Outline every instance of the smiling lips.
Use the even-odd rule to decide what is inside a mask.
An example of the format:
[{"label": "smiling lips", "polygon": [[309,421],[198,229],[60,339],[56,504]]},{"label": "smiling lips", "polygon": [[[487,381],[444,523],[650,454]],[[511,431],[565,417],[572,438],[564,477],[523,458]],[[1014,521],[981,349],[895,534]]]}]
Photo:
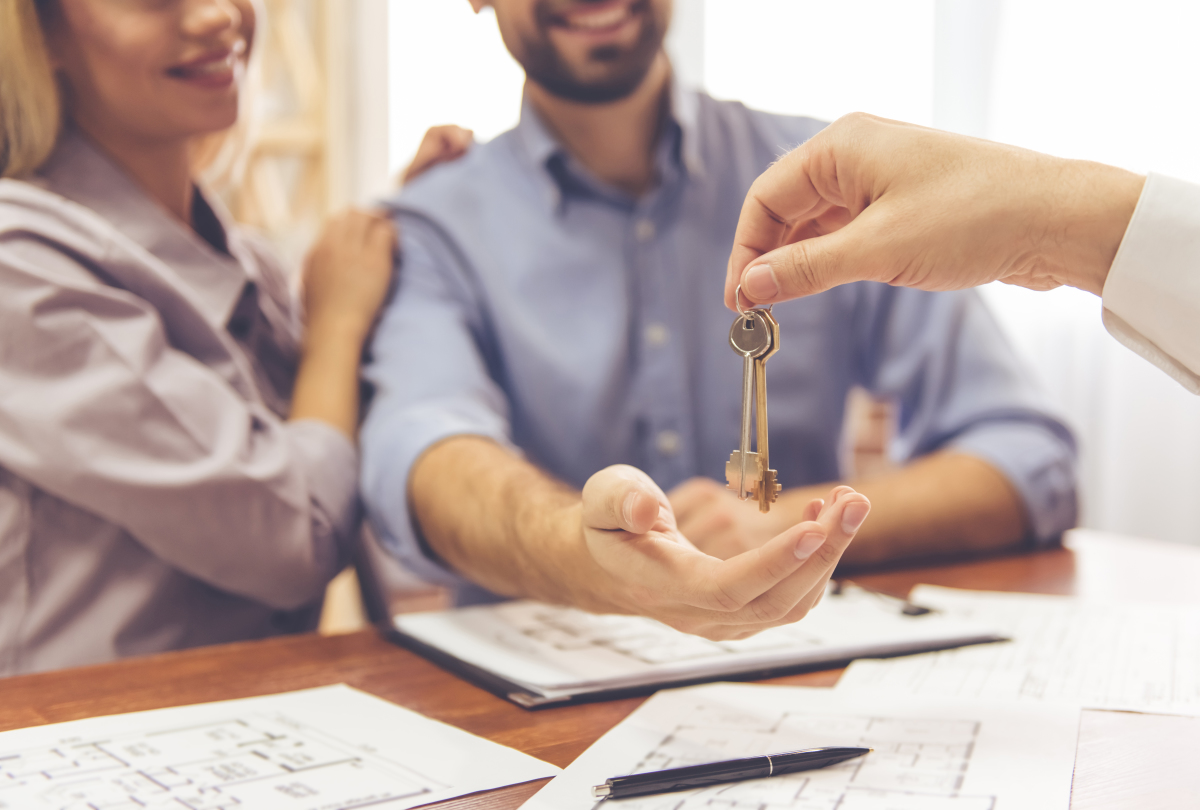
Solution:
[{"label": "smiling lips", "polygon": [[640,4],[636,2],[618,2],[598,8],[582,7],[558,16],[556,22],[563,27],[573,31],[589,33],[608,33],[617,29],[635,17],[635,6]]},{"label": "smiling lips", "polygon": [[231,48],[207,54],[191,61],[173,66],[166,71],[168,76],[198,87],[217,89],[226,87],[233,83],[241,63],[241,58],[245,51],[245,43],[240,41]]}]

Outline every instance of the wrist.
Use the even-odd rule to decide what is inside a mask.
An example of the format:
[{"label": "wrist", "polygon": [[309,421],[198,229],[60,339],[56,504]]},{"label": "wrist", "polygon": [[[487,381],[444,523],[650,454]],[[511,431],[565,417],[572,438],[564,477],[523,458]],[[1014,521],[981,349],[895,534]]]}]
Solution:
[{"label": "wrist", "polygon": [[1145,182],[1145,177],[1128,171],[1100,164],[1073,160],[1067,180],[1071,189],[1063,228],[1060,232],[1062,255],[1057,263],[1061,282],[1101,296],[1110,269],[1133,214]]},{"label": "wrist", "polygon": [[372,326],[372,321],[355,314],[345,313],[323,312],[311,315],[307,320],[304,333],[304,343],[306,350],[332,346],[351,346],[356,353],[360,351]]}]

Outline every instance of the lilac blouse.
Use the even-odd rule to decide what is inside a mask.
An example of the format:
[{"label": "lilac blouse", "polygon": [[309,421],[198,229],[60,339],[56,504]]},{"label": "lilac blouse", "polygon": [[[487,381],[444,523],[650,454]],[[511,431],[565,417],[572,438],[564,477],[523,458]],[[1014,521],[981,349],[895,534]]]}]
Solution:
[{"label": "lilac blouse", "polygon": [[211,224],[208,242],[168,214],[82,134],[67,130],[47,164],[29,181],[0,180],[0,675],[100,662],[115,658],[313,628],[325,585],[341,566],[357,517],[357,450],[337,429],[319,421],[285,421],[299,354],[300,316],[280,267],[268,249],[232,224],[221,205],[197,190],[197,209]]}]

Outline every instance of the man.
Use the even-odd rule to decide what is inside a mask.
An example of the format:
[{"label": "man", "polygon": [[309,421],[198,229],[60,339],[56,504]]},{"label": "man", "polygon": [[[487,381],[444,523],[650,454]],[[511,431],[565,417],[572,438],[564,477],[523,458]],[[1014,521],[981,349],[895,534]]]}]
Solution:
[{"label": "man", "polygon": [[931,290],[961,289],[996,280],[1042,290],[1066,284],[1103,296],[1105,324],[1113,336],[1198,395],[1200,387],[1200,186],[1161,175],[1143,176],[1104,164],[1066,159],[860,114],[843,118],[769,169],[752,187],[745,202],[728,268],[725,299],[732,308],[737,285],[751,301],[773,302],[821,292],[839,284],[866,279]]},{"label": "man", "polygon": [[[641,612],[706,635],[740,635],[803,615],[867,511],[861,495],[839,489],[821,514],[812,502],[839,477],[839,440],[847,391],[856,383],[895,400],[900,414],[899,452],[912,462],[897,473],[858,483],[875,508],[846,559],[862,562],[1048,542],[1075,522],[1074,441],[1045,407],[979,301],[970,294],[944,296],[864,284],[776,308],[782,348],[769,362],[771,459],[786,489],[767,516],[726,492],[720,479],[739,434],[741,361],[727,345],[732,320],[721,304],[722,271],[742,198],[755,178],[785,149],[816,134],[821,123],[759,113],[674,87],[662,43],[671,12],[670,0],[472,0],[495,8],[504,42],[528,75],[520,126],[415,183],[394,203],[404,240],[402,290],[380,324],[370,374],[379,391],[363,432],[365,500],[381,538],[423,577],[461,585],[464,578],[500,595],[529,595],[593,609]],[[813,560],[786,574],[764,570],[754,555],[779,555],[790,541]],[[697,604],[727,604],[737,620],[688,613]],[[656,513],[671,542],[643,533]]]}]

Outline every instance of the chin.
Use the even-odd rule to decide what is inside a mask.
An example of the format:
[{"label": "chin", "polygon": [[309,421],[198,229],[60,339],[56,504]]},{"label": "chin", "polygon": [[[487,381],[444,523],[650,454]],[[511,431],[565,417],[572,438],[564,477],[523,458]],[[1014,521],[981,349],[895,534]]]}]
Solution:
[{"label": "chin", "polygon": [[178,129],[189,137],[209,135],[227,130],[237,123],[239,116],[238,105],[235,103],[227,108],[200,111],[193,109],[188,111],[177,119],[181,125]]}]

